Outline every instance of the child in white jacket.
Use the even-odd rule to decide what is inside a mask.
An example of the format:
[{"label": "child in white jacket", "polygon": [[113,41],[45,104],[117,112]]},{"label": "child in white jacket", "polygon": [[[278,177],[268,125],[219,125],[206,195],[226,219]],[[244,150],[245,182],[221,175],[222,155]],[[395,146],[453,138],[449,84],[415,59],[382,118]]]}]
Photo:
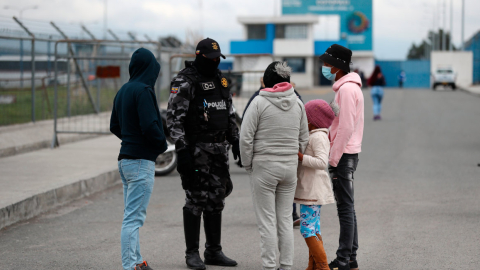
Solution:
[{"label": "child in white jacket", "polygon": [[308,144],[304,154],[298,152],[299,164],[297,175],[298,179],[294,202],[300,204],[300,217],[301,221],[300,226],[300,230],[309,248],[309,262],[306,270],[329,270],[328,263],[322,240],[320,228],[320,209],[322,205],[330,204],[335,202],[330,178],[327,171],[330,146],[330,142],[328,138],[328,130],[338,112],[338,106],[334,104],[329,104],[323,100],[313,100],[304,105],[306,112],[310,134]]}]

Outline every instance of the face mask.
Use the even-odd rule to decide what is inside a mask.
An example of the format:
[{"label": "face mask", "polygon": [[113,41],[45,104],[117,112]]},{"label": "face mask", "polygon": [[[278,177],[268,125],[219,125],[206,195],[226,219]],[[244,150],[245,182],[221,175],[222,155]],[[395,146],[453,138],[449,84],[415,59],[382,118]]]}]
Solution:
[{"label": "face mask", "polygon": [[211,59],[206,58],[201,55],[197,55],[194,64],[200,74],[207,77],[214,77],[216,73],[216,71],[220,62],[220,60],[216,61],[214,61]]},{"label": "face mask", "polygon": [[332,67],[322,66],[322,73],[325,78],[332,81],[333,80],[335,80],[336,76],[336,75],[338,72],[334,74],[331,73],[331,68]]}]

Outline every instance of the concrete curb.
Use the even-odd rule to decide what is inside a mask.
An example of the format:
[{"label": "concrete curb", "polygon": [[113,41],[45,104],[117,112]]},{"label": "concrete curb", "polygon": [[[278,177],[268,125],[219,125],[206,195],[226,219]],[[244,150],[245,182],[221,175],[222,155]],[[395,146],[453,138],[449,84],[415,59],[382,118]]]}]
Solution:
[{"label": "concrete curb", "polygon": [[468,89],[462,87],[458,87],[458,89],[460,89],[462,91],[477,97],[480,97],[480,94],[478,94],[468,90]]},{"label": "concrete curb", "polygon": [[4,208],[0,209],[0,230],[15,223],[29,219],[39,215],[52,209],[70,202],[93,194],[104,190],[120,183],[120,176],[118,170],[106,172],[92,178],[85,179],[48,191],[38,194],[8,206]]}]

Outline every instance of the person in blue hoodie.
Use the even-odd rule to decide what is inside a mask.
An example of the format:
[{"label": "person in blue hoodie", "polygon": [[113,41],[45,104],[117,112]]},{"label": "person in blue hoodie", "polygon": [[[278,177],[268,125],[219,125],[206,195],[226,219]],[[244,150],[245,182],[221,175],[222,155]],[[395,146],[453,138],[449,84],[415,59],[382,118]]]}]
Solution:
[{"label": "person in blue hoodie", "polygon": [[150,266],[143,259],[140,253],[139,236],[139,228],[143,226],[146,216],[146,211],[153,188],[154,183],[155,161],[158,155],[166,151],[167,145],[160,114],[154,90],[154,86],[161,68],[154,56],[148,49],[140,48],[133,53],[129,67],[130,80],[120,88],[114,100],[110,124],[110,131],[122,141],[118,161],[118,166],[124,189],[124,214],[121,232],[121,249],[122,265],[124,270],[151,270]]}]

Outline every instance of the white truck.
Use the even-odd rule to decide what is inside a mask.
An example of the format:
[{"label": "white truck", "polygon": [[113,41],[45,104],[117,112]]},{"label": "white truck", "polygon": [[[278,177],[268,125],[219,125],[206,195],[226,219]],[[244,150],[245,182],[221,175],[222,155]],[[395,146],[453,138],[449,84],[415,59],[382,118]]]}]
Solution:
[{"label": "white truck", "polygon": [[436,90],[436,87],[442,85],[445,87],[449,86],[453,89],[451,90],[456,90],[456,82],[455,84],[456,79],[456,75],[452,68],[437,68],[434,73],[433,76],[433,84],[432,86],[433,90]]}]

